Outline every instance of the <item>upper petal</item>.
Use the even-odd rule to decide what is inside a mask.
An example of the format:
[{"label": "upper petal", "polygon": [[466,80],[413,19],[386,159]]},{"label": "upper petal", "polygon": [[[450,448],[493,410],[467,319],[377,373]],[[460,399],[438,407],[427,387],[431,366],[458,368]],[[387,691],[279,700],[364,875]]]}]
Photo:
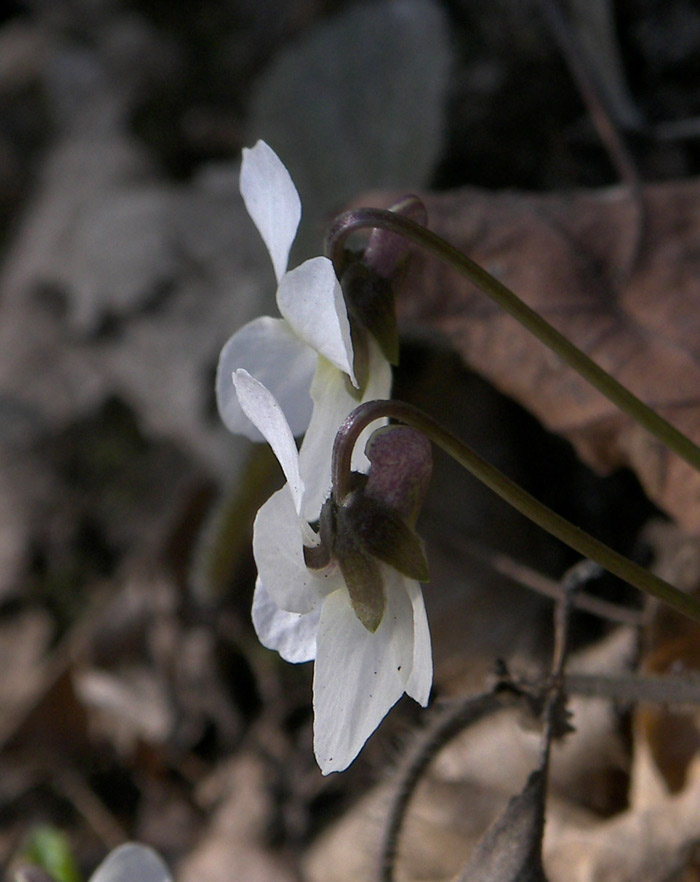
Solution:
[{"label": "upper petal", "polygon": [[265,386],[243,369],[237,369],[233,375],[233,382],[242,410],[260,432],[271,447],[281,465],[291,492],[297,514],[300,513],[304,489],[299,470],[299,458],[293,435],[278,402]]},{"label": "upper petal", "polygon": [[355,384],[353,369],[353,354],[348,317],[340,285],[336,277],[331,261],[324,257],[317,257],[306,261],[298,267],[286,273],[280,281],[277,293],[277,301],[280,312],[295,332],[307,345],[326,358],[340,370],[349,375]]},{"label": "upper petal", "polygon": [[90,882],[131,882],[136,879],[140,882],[172,882],[172,877],[167,867],[161,858],[152,848],[133,842],[128,842],[114,849],[99,866],[90,878]]},{"label": "upper petal", "polygon": [[316,636],[320,617],[321,605],[319,604],[309,613],[295,613],[280,609],[271,598],[262,581],[258,578],[253,598],[252,617],[255,629],[260,641],[265,647],[277,651],[282,658],[291,663],[300,663],[313,660],[316,654]]},{"label": "upper petal", "polygon": [[301,435],[308,427],[312,411],[310,388],[317,361],[317,354],[299,340],[285,320],[264,316],[251,321],[236,332],[223,347],[217,368],[216,389],[218,409],[224,423],[231,432],[243,435],[254,441],[263,441],[262,436],[243,411],[235,391],[232,376],[237,369],[243,368],[262,383],[276,398],[283,410],[294,435]]},{"label": "upper petal", "polygon": [[242,161],[240,177],[240,191],[247,209],[269,251],[278,283],[286,271],[291,246],[294,240],[301,216],[301,203],[296,189],[286,168],[273,150],[260,139],[252,149],[244,148],[242,152]]},{"label": "upper petal", "polygon": [[317,649],[314,676],[314,747],[317,760],[323,774],[344,769],[350,764],[386,714],[404,692],[405,672],[412,665],[413,643],[413,617],[411,604],[406,591],[389,589],[384,619],[373,635],[362,625],[350,606],[347,590],[343,589],[333,592],[323,602],[317,640]]}]

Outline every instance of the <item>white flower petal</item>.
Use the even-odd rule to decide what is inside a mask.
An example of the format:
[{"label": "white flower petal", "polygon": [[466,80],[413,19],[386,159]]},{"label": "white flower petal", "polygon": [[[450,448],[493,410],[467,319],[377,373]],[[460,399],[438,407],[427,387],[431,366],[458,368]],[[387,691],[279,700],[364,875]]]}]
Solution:
[{"label": "white flower petal", "polygon": [[[302,515],[309,520],[316,519],[323,503],[330,493],[332,449],[336,433],[347,416],[360,403],[348,390],[344,375],[320,357],[311,386],[311,396],[314,402],[312,416],[299,452],[300,470],[305,487]],[[370,379],[362,401],[389,398],[391,387],[391,367],[383,357],[378,345],[372,340],[370,344]],[[385,421],[373,423],[363,432],[355,446],[352,463],[354,470],[366,472],[369,464],[363,450],[371,433]]]},{"label": "white flower petal", "polygon": [[299,518],[287,484],[268,499],[258,512],[254,523],[253,550],[259,576],[275,604],[282,610],[295,613],[309,613],[335,585],[340,577],[336,572],[314,571],[307,568],[304,561],[303,546],[318,544],[318,538],[306,522]]},{"label": "white flower petal", "polygon": [[280,281],[277,293],[277,303],[281,314],[288,322],[299,338],[349,376],[356,385],[353,370],[353,354],[348,317],[341,289],[330,260],[324,257],[316,257],[306,261],[298,267],[286,273]]},{"label": "white flower petal", "polygon": [[240,191],[247,209],[269,251],[278,283],[284,274],[287,267],[290,249],[295,237],[301,216],[301,203],[296,189],[286,168],[271,148],[262,140],[250,149],[244,148],[240,176]]},{"label": "white flower petal", "polygon": [[312,411],[310,388],[317,361],[317,354],[298,339],[285,320],[265,316],[251,321],[236,332],[223,347],[219,360],[216,381],[216,393],[219,412],[226,427],[235,434],[241,434],[256,442],[264,439],[243,412],[234,388],[232,376],[235,370],[243,368],[262,383],[276,398],[283,410],[294,435],[301,435],[308,427]]},{"label": "white flower petal", "polygon": [[404,692],[405,668],[411,665],[413,649],[413,617],[411,604],[405,589],[389,585],[387,592],[387,605],[382,623],[374,634],[365,629],[351,608],[347,591],[343,589],[331,593],[323,603],[317,639],[317,650],[314,674],[314,745],[317,761],[323,774],[344,769],[351,763],[389,710]]},{"label": "white flower petal", "polygon": [[281,465],[289,486],[297,513],[300,511],[304,489],[299,470],[299,458],[293,435],[278,402],[265,386],[243,369],[237,369],[233,375],[233,382],[242,409],[245,414],[261,433],[272,449]]},{"label": "white flower petal", "polygon": [[152,848],[136,843],[126,843],[113,850],[98,867],[91,877],[90,882],[172,882],[172,877],[167,867],[161,858]]},{"label": "white flower petal", "polygon": [[430,632],[421,588],[419,584],[413,580],[401,577],[412,604],[414,637],[413,642],[413,661],[410,675],[405,686],[406,693],[424,707],[428,704],[433,678],[433,664]]},{"label": "white flower petal", "polygon": [[253,599],[252,612],[253,623],[260,642],[267,648],[277,651],[284,660],[293,663],[300,663],[314,660],[316,653],[316,638],[320,616],[321,604],[309,613],[292,613],[279,609],[270,596],[262,581],[258,578]]}]

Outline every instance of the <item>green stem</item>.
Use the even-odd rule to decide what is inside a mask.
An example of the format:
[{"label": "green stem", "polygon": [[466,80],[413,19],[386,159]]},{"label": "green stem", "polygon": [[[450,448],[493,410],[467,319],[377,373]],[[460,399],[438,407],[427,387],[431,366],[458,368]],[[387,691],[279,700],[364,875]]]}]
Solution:
[{"label": "green stem", "polygon": [[334,445],[332,471],[334,498],[340,502],[352,488],[351,467],[352,451],[359,436],[370,423],[388,417],[412,426],[422,432],[471,473],[517,510],[554,536],[578,552],[638,589],[652,595],[686,616],[700,622],[700,602],[671,585],[588,534],[541,503],[493,466],[484,460],[466,444],[422,411],[406,403],[392,400],[379,400],[363,403],[346,418],[337,435]]},{"label": "green stem", "polygon": [[348,235],[361,229],[381,228],[408,238],[447,262],[476,285],[620,409],[700,472],[700,448],[589,358],[536,312],[525,304],[510,290],[464,254],[433,232],[409,219],[389,210],[372,208],[346,211],[334,220],[327,237],[327,251],[335,266],[342,265],[343,244]]}]

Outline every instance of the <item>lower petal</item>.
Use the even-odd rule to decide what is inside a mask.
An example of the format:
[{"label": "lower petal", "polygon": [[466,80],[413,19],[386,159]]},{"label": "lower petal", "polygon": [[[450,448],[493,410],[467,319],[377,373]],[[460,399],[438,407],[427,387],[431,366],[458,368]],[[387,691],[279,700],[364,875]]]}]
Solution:
[{"label": "lower petal", "polygon": [[279,609],[271,598],[263,583],[258,578],[253,599],[252,617],[256,632],[260,641],[265,647],[277,651],[284,660],[293,663],[300,663],[314,660],[316,653],[316,637],[318,629],[321,608],[320,604],[308,614],[292,613]]},{"label": "lower petal", "polygon": [[344,769],[351,763],[389,710],[403,694],[407,671],[411,667],[413,648],[413,615],[411,603],[405,590],[388,590],[385,616],[376,632],[372,634],[362,625],[350,606],[347,592],[344,588],[330,594],[323,603],[317,639],[317,649],[314,676],[314,747],[317,760],[323,774]]},{"label": "lower petal", "polygon": [[433,681],[433,665],[431,639],[421,586],[415,581],[404,577],[404,587],[407,592],[412,605],[413,613],[413,659],[411,673],[407,681],[405,688],[406,693],[424,707],[427,705]]},{"label": "lower petal", "polygon": [[324,502],[330,494],[331,484],[331,461],[333,445],[337,431],[347,415],[359,403],[346,388],[345,375],[323,358],[319,358],[311,386],[311,393],[314,403],[312,416],[299,452],[299,466],[305,488],[302,515],[310,520],[317,518]]},{"label": "lower petal", "polygon": [[[367,386],[362,397],[362,403],[375,400],[385,400],[390,398],[392,383],[392,371],[391,366],[382,353],[378,343],[372,337],[369,342],[369,378]],[[389,421],[385,419],[373,423],[361,434],[356,443],[352,463],[353,468],[358,471],[367,472],[370,463],[364,452],[366,444],[374,431],[381,425],[385,425]]]}]

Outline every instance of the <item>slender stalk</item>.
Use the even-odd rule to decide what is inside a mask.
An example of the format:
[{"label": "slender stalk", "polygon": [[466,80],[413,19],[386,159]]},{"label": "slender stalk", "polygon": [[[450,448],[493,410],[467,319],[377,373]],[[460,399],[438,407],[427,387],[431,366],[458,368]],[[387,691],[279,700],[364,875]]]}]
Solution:
[{"label": "slender stalk", "polygon": [[342,264],[343,244],[348,235],[361,229],[381,228],[406,237],[447,262],[476,285],[619,408],[691,465],[696,471],[700,472],[700,448],[594,362],[537,313],[525,304],[510,290],[464,254],[433,232],[409,219],[389,210],[372,208],[363,208],[342,213],[334,221],[327,236],[326,249],[336,267]]},{"label": "slender stalk", "polygon": [[482,458],[466,444],[422,411],[406,403],[392,400],[378,400],[364,403],[355,409],[346,419],[339,430],[334,443],[332,464],[333,494],[338,503],[352,490],[351,465],[352,451],[359,436],[368,425],[377,420],[388,417],[412,426],[422,432],[472,474],[525,516],[573,549],[631,585],[657,598],[686,616],[700,622],[700,602],[607,546],[550,509]]},{"label": "slender stalk", "polygon": [[427,768],[444,746],[466,729],[490,715],[507,708],[519,706],[522,711],[532,713],[532,702],[529,695],[519,691],[512,685],[500,684],[494,691],[460,700],[447,706],[427,730],[421,732],[403,760],[397,776],[398,786],[391,799],[387,814],[387,820],[380,846],[379,882],[395,882],[399,841],[411,799]]}]

